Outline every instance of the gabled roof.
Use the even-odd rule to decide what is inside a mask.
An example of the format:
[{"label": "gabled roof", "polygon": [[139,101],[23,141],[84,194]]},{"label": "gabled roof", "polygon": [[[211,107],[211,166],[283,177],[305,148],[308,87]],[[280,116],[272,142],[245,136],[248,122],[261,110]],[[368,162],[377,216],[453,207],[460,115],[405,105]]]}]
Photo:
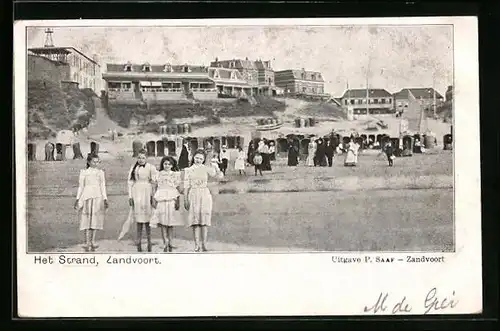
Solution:
[{"label": "gabled roof", "polygon": [[[342,98],[348,98],[346,97],[355,98],[366,98],[367,89],[350,89],[350,90],[346,90],[343,95]],[[383,89],[369,89],[369,97],[374,98],[381,98],[392,97],[392,96],[387,90]]]},{"label": "gabled roof", "polygon": [[[148,64],[151,68],[151,72],[164,72],[169,63],[161,65],[156,64],[152,65],[146,63],[142,64],[136,64],[126,63],[124,64],[107,64],[107,72],[121,72],[125,71],[125,67],[129,64],[132,68],[132,72],[143,72],[143,67]],[[188,67],[191,73],[208,73],[208,67],[196,65],[191,65],[185,64],[183,65],[170,65],[171,72],[178,73],[183,73],[186,65]]]},{"label": "gabled roof", "polygon": [[[433,98],[434,89],[432,88],[406,88],[394,94],[394,97],[399,98],[407,98],[409,97],[408,93],[411,92],[413,96],[417,99],[429,99]],[[439,94],[440,93],[436,91],[436,98],[440,99],[444,97],[443,96]]]}]

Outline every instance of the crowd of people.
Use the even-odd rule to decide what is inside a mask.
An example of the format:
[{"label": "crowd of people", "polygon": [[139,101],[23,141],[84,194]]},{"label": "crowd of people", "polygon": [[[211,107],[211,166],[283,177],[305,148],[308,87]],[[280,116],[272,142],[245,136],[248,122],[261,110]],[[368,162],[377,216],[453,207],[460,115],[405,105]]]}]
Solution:
[{"label": "crowd of people", "polygon": [[[178,160],[171,156],[164,156],[157,167],[147,161],[147,150],[140,150],[127,175],[128,191],[129,214],[118,237],[120,241],[135,223],[136,227],[136,244],[138,253],[143,251],[142,240],[145,231],[148,252],[152,251],[151,228],[160,228],[164,246],[164,252],[173,252],[173,228],[179,226],[190,226],[193,232],[194,251],[199,252],[207,251],[207,235],[211,222],[213,201],[208,185],[209,178],[222,179],[226,175],[231,157],[227,146],[222,146],[220,152],[215,151],[209,142],[204,148],[191,153],[187,141],[182,146]],[[97,154],[90,153],[87,157],[86,168],[80,171],[78,189],[74,208],[80,213],[80,228],[85,234],[85,251],[94,251],[98,246],[95,240],[96,232],[103,229],[105,212],[108,207],[104,170],[99,168],[100,160]],[[305,165],[312,167],[332,167],[336,155],[345,154],[343,166],[357,166],[360,145],[351,138],[349,142],[334,147],[330,140],[319,139],[310,139]],[[272,171],[271,161],[277,160],[274,142],[263,139],[256,142],[250,142],[247,153],[238,145],[234,168],[240,175],[244,175],[247,166],[253,166],[256,175],[262,175],[262,171]],[[299,162],[299,151],[296,143],[288,141],[288,166],[297,166]],[[389,141],[381,148],[381,152],[386,154],[389,166],[393,167],[395,156],[394,148]]]}]

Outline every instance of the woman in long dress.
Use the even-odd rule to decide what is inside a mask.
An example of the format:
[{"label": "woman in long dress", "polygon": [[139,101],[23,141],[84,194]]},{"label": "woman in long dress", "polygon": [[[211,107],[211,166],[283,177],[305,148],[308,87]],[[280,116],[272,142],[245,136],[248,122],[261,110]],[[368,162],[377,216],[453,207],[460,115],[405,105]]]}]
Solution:
[{"label": "woman in long dress", "polygon": [[235,162],[235,170],[239,170],[238,171],[240,175],[245,174],[245,153],[241,147],[238,147],[238,154],[237,158]]},{"label": "woman in long dress", "polygon": [[247,155],[247,162],[251,165],[253,166],[253,160],[256,149],[255,151],[255,145],[253,141],[252,140],[249,144]]},{"label": "woman in long dress", "polygon": [[143,227],[146,229],[147,243],[147,251],[151,252],[152,248],[151,237],[150,220],[152,215],[153,191],[153,184],[156,177],[156,168],[151,164],[146,162],[146,150],[141,150],[138,155],[136,163],[131,168],[128,174],[128,186],[129,204],[132,209],[132,215],[137,225],[137,238],[136,243],[138,252],[142,252],[142,248],[141,244]]},{"label": "woman in long dress", "polygon": [[265,140],[261,140],[259,143],[257,151],[261,154],[262,158],[263,162],[262,160],[261,170],[264,171],[270,171],[271,169],[271,167],[269,157],[269,150],[268,145],[267,145]]},{"label": "woman in long dress", "polygon": [[188,224],[192,227],[195,247],[195,252],[203,251],[207,251],[206,245],[208,229],[211,224],[213,201],[211,193],[208,187],[208,177],[214,177],[221,180],[224,176],[216,162],[212,162],[210,166],[204,164],[206,157],[203,151],[199,150],[193,155],[194,163],[191,167],[185,169],[184,180],[184,204],[185,208],[188,212]]},{"label": "woman in long dress", "polygon": [[317,146],[315,155],[316,161],[316,165],[319,166],[323,167],[327,165],[326,151],[326,147],[322,139],[319,139],[317,143]]},{"label": "woman in long dress", "polygon": [[97,155],[89,154],[87,157],[87,165],[86,169],[80,171],[79,180],[79,185],[76,200],[74,206],[75,209],[80,211],[80,230],[84,231],[86,240],[85,251],[93,251],[98,247],[95,241],[96,230],[102,230],[105,216],[105,211],[108,207],[105,179],[104,171],[97,168],[100,161]]},{"label": "woman in long dress", "polygon": [[297,166],[298,164],[298,150],[293,141],[289,141],[288,146],[288,166]]},{"label": "woman in long dress", "polygon": [[359,144],[354,143],[353,139],[351,139],[347,146],[347,149],[345,158],[344,162],[344,166],[356,166],[357,164],[357,156],[359,148]]},{"label": "woman in long dress", "polygon": [[155,179],[156,190],[153,203],[154,207],[153,214],[150,223],[151,228],[160,225],[162,237],[164,244],[164,252],[172,252],[173,226],[180,226],[184,225],[179,211],[180,201],[180,192],[181,176],[175,159],[169,156],[164,156],[160,163],[160,167]]},{"label": "woman in long dress", "polygon": [[308,154],[306,160],[306,166],[315,166],[316,145],[316,144],[313,138],[311,138],[311,140],[308,145]]}]

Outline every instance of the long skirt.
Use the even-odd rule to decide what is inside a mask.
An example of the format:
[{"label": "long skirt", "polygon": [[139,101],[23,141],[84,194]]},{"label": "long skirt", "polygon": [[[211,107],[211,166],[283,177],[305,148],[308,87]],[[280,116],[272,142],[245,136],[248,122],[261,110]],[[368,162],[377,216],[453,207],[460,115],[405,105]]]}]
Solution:
[{"label": "long skirt", "polygon": [[138,223],[149,223],[152,215],[152,207],[151,203],[152,197],[152,185],[148,182],[143,182],[137,181],[132,188],[132,197],[134,201],[133,212],[134,219]]},{"label": "long skirt", "polygon": [[310,155],[309,153],[306,159],[306,166],[311,166],[311,167],[315,165],[314,160],[314,153],[310,153]]},{"label": "long skirt", "polygon": [[188,196],[189,205],[188,216],[188,226],[197,225],[201,225],[210,226],[211,224],[212,211],[213,201],[212,196],[209,189],[205,187],[206,188],[190,188]]},{"label": "long skirt", "polygon": [[83,205],[80,214],[80,230],[95,229],[102,230],[105,216],[104,200],[101,196],[96,198],[91,198],[83,201]]},{"label": "long skirt", "polygon": [[237,158],[239,159],[236,159],[235,164],[235,170],[245,170],[245,160],[241,158]]},{"label": "long skirt", "polygon": [[347,166],[352,166],[356,165],[357,159],[355,154],[350,150],[349,150],[346,155],[344,162],[344,165]]},{"label": "long skirt", "polygon": [[152,226],[156,225],[173,226],[183,226],[184,224],[180,210],[175,210],[175,203],[176,199],[172,199],[174,200],[170,200],[158,201],[156,209],[153,209],[153,215],[150,222]]}]

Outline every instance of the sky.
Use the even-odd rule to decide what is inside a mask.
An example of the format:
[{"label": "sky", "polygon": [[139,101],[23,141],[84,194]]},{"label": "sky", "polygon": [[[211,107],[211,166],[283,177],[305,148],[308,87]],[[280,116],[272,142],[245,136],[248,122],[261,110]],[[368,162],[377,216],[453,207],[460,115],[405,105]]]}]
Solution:
[{"label": "sky", "polygon": [[[403,88],[418,87],[433,87],[444,96],[447,87],[453,83],[453,31],[451,25],[389,26],[357,26],[223,26],[173,27],[55,27],[53,35],[54,46],[72,46],[95,58],[104,69],[106,63],[125,63],[176,64],[209,65],[217,56],[220,60],[242,58],[272,60],[273,70],[302,69],[321,72],[325,81],[325,92],[340,97],[347,88],[366,88],[367,80],[370,88],[383,88],[393,93]],[[46,27],[29,27],[27,35],[27,47],[43,47]]]}]

